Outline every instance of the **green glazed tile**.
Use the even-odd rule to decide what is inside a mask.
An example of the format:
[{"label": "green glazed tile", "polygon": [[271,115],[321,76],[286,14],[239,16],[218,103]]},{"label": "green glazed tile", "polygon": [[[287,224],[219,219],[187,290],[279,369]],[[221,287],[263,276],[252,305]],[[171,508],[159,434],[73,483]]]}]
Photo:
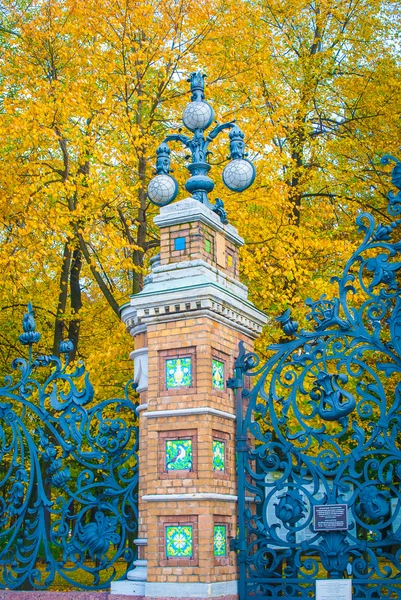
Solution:
[{"label": "green glazed tile", "polygon": [[220,440],[213,440],[213,444],[212,448],[213,454],[213,470],[218,471],[225,471],[225,443]]},{"label": "green glazed tile", "polygon": [[166,440],[165,452],[166,460],[166,470],[191,470],[193,457],[192,452],[192,440],[177,439],[175,440]]},{"label": "green glazed tile", "polygon": [[226,532],[226,525],[214,525],[214,556],[218,557],[225,556],[227,551]]},{"label": "green glazed tile", "polygon": [[167,359],[166,362],[166,388],[189,387],[192,385],[192,360],[189,356],[185,358]]},{"label": "green glazed tile", "polygon": [[224,390],[224,363],[218,360],[214,359],[212,361],[212,384],[214,388],[220,390]]},{"label": "green glazed tile", "polygon": [[169,558],[191,558],[193,553],[193,530],[192,526],[166,526],[166,556]]}]

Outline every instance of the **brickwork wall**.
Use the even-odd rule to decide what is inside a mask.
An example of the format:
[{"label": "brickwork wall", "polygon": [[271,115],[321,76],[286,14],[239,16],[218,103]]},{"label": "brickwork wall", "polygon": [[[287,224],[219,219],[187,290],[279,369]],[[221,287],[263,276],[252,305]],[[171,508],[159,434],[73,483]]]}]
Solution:
[{"label": "brickwork wall", "polygon": [[[184,494],[208,491],[214,493],[236,494],[235,476],[235,454],[234,450],[235,422],[212,415],[196,415],[166,417],[155,419],[147,419],[147,433],[150,440],[147,455],[148,474],[147,489],[147,494],[165,494],[171,492]],[[194,460],[193,469],[184,473],[171,471],[166,475],[162,440],[164,441],[166,434],[190,437],[195,437]],[[228,442],[226,449],[226,477],[213,471],[212,441],[218,437],[213,435],[214,430],[219,433],[218,438],[225,437]]]},{"label": "brickwork wall", "polygon": [[[234,412],[234,401],[232,392],[228,390],[221,392],[212,388],[212,357],[225,359],[225,378],[232,376],[235,357],[238,353],[238,341],[243,340],[249,350],[253,346],[251,340],[246,336],[235,331],[230,327],[214,320],[207,316],[196,317],[194,311],[193,316],[188,312],[188,318],[182,318],[177,321],[148,325],[149,368],[148,410],[155,410],[189,408],[199,406],[209,406],[224,411]],[[191,388],[181,388],[177,390],[166,390],[164,384],[165,373],[163,360],[168,356],[173,357],[177,350],[177,356],[191,355],[193,347],[195,351],[196,385]]]},{"label": "brickwork wall", "polygon": [[[155,502],[149,502],[148,515],[149,523],[147,555],[148,563],[148,582],[196,582],[229,581],[237,578],[237,568],[234,553],[228,552],[226,564],[218,564],[213,554],[213,527],[216,521],[229,524],[229,533],[236,532],[236,521],[235,502],[188,500],[184,502],[173,501]],[[164,530],[165,524],[179,523],[184,524],[195,523],[194,532],[194,544],[198,545],[191,559],[171,559],[165,557]]]},{"label": "brickwork wall", "polygon": [[[215,216],[205,214],[192,222],[191,201],[182,201],[179,220],[188,208],[188,223],[171,225],[176,209],[163,209],[159,222],[161,229],[160,264],[174,269],[180,263],[180,270],[168,281],[168,271],[154,270],[152,284],[155,295],[145,294],[133,297],[131,306],[139,308],[128,316],[136,323],[147,323],[147,334],[137,334],[135,348],[148,347],[148,390],[141,394],[141,403],[148,406],[141,414],[139,509],[140,517],[139,537],[147,538],[147,544],[139,557],[147,559],[148,584],[229,583],[219,588],[231,594],[238,576],[236,553],[229,550],[229,540],[236,536],[237,522],[235,448],[235,402],[233,392],[226,388],[226,382],[233,374],[239,341],[243,341],[247,350],[252,351],[255,334],[265,318],[247,303],[239,309],[245,288],[233,285],[239,278],[238,244],[242,243],[234,228],[228,227],[223,230],[219,221],[212,225]],[[224,275],[231,282],[221,300],[222,308],[215,298],[216,282],[225,287]],[[219,380],[213,385],[212,360],[224,363],[224,377],[220,371],[221,364],[215,365]],[[197,285],[202,281],[202,296],[197,297],[195,284],[191,291],[191,276]],[[194,269],[188,261],[203,261],[202,269]],[[207,313],[206,305],[220,311],[225,318],[217,313]],[[249,335],[238,330],[244,328],[244,323],[249,324]],[[192,378],[188,371],[190,361],[192,366]],[[216,453],[214,464],[213,445],[214,441]],[[167,379],[166,360],[168,364],[169,383]],[[224,533],[227,548],[224,553]],[[216,548],[214,544],[214,530],[216,534]],[[178,548],[182,542],[186,550]],[[218,388],[223,378],[223,388]]]},{"label": "brickwork wall", "polygon": [[[161,233],[161,246],[160,257],[162,265],[184,261],[200,259],[205,261],[230,276],[238,279],[239,273],[238,248],[229,240],[225,239],[223,235],[204,224],[197,222],[165,227]],[[176,238],[185,238],[185,250],[175,250],[175,242]]]},{"label": "brickwork wall", "polygon": [[[234,414],[234,394],[224,386],[223,392],[212,387],[212,358],[225,363],[225,380],[233,374],[234,359],[238,352],[238,342],[243,339],[248,349],[252,349],[252,341],[229,326],[215,321],[211,317],[188,314],[186,318],[171,322],[148,325],[149,366],[148,411],[185,409],[207,407]],[[143,415],[148,443],[145,457],[141,454],[141,464],[146,463],[146,481],[143,489],[149,495],[206,493],[236,495],[235,456],[235,421],[215,414],[186,414],[153,418]],[[235,553],[228,550],[225,559],[213,555],[213,524],[226,524],[228,537],[235,537],[236,527],[236,503],[234,499],[230,501],[196,499],[180,501],[148,501],[146,515],[148,524],[146,557],[148,561],[148,581],[169,582],[195,582],[228,581],[238,578]],[[175,560],[166,557],[163,527],[168,520],[178,516],[185,523],[189,518],[197,517],[196,540],[200,543],[196,558]],[[193,440],[193,468],[189,471],[166,471],[164,441],[175,436]],[[194,369],[193,386],[189,388],[165,389],[165,359],[176,357],[192,356]],[[213,471],[213,438],[225,442],[225,471]]]}]

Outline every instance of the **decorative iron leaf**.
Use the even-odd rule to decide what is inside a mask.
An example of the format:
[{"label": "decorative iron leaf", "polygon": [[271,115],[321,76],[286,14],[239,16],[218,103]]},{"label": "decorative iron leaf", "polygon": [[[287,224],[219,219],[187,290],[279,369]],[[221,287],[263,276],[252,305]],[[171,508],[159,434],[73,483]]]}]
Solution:
[{"label": "decorative iron leaf", "polygon": [[394,308],[392,312],[391,316],[388,321],[389,325],[392,344],[395,350],[400,357],[401,355],[401,298],[398,297]]}]

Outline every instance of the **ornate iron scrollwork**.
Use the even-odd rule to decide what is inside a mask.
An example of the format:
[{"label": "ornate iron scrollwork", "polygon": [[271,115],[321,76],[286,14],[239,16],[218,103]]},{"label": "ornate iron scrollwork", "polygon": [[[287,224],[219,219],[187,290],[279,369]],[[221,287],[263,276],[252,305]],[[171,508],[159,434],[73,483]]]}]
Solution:
[{"label": "ornate iron scrollwork", "polygon": [[2,468],[0,483],[0,560],[1,574],[0,587],[45,589],[56,580],[86,589],[105,589],[116,576],[116,565],[120,560],[119,577],[130,568],[135,552],[128,544],[128,537],[133,538],[137,529],[138,431],[134,404],[129,398],[131,383],[127,384],[124,398],[95,402],[93,388],[82,364],[71,370],[68,366],[68,354],[74,348],[68,339],[61,343],[62,361],[55,356],[33,355],[32,346],[41,336],[36,330],[32,307],[30,303],[24,319],[20,343],[29,346],[29,358],[16,358],[11,365],[18,377],[7,376],[4,387],[0,388],[0,457]]},{"label": "ornate iron scrollwork", "polygon": [[344,374],[329,374],[324,371],[319,371],[315,381],[315,385],[309,393],[313,403],[318,400],[317,412],[322,419],[328,421],[339,421],[350,414],[356,407],[355,397],[340,386],[340,382],[344,384],[348,382],[348,376]]},{"label": "ornate iron scrollwork", "polygon": [[[235,365],[235,378],[228,383],[236,392],[238,425],[237,430],[239,493],[239,538],[236,546],[247,550],[239,554],[241,600],[257,596],[270,597],[304,598],[315,596],[314,580],[326,576],[332,578],[353,577],[354,598],[401,598],[401,299],[401,242],[394,237],[401,223],[400,218],[378,225],[371,213],[358,215],[357,224],[365,238],[345,265],[342,276],[332,279],[338,286],[338,297],[305,301],[310,310],[306,318],[314,324],[312,330],[300,329],[288,310],[279,318],[288,340],[267,348],[268,360],[263,364],[241,345]],[[348,528],[332,525],[322,530],[314,526],[314,507],[347,505]],[[401,195],[390,192],[388,212],[394,217],[401,214]],[[384,157],[383,162],[396,161],[391,181],[401,190],[401,163],[393,157]],[[253,387],[243,390],[244,375],[253,382]]]}]

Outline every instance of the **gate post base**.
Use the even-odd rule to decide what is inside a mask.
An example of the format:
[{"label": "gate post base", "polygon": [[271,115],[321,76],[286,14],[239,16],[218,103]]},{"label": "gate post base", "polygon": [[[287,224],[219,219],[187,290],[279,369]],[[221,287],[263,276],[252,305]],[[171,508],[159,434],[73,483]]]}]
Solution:
[{"label": "gate post base", "polygon": [[207,600],[213,598],[217,598],[220,600],[237,600],[238,596],[238,580],[226,581],[217,581],[210,583],[191,583],[141,582],[125,580],[127,581],[112,582],[111,587],[111,594],[141,597],[145,600],[150,600],[157,597],[161,600],[169,600],[176,599],[184,600],[196,598],[198,600]]},{"label": "gate post base", "polygon": [[147,579],[147,560],[139,559],[133,562],[134,568],[127,573],[127,579],[131,581],[140,582],[145,583]]},{"label": "gate post base", "polygon": [[143,598],[145,594],[145,588],[146,582],[138,581],[132,581],[127,579],[122,581],[115,581],[111,582],[110,595],[129,596],[133,596],[139,598]]},{"label": "gate post base", "polygon": [[148,582],[146,585],[146,598],[178,598],[182,599],[193,598],[201,599],[212,598],[219,598],[222,600],[236,600],[238,592],[238,580],[230,581],[215,581],[211,583],[194,582],[180,583]]}]

